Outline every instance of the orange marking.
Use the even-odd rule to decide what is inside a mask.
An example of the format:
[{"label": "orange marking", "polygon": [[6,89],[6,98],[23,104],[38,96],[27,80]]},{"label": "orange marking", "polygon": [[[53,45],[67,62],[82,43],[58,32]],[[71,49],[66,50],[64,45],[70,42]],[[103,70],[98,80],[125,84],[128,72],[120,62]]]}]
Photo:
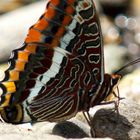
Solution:
[{"label": "orange marking", "polygon": [[19,80],[19,72],[12,70],[14,71],[11,71],[9,72],[10,76],[9,77],[9,81],[15,81]]},{"label": "orange marking", "polygon": [[18,53],[18,60],[22,60],[23,61],[28,62],[29,53],[28,52],[20,51]]},{"label": "orange marking", "polygon": [[60,1],[61,0],[51,0],[51,3],[55,6],[59,5]]},{"label": "orange marking", "polygon": [[26,39],[25,40],[26,43],[35,42],[40,42],[41,35],[40,34],[38,31],[32,28],[29,30],[29,32]]},{"label": "orange marking", "polygon": [[49,7],[46,12],[44,16],[46,17],[44,18],[52,19],[56,14],[56,12],[53,7]]},{"label": "orange marking", "polygon": [[16,91],[16,87],[14,82],[3,82],[2,84],[6,87],[7,91],[7,93],[12,93]]},{"label": "orange marking", "polygon": [[[65,28],[64,27],[60,27],[58,30],[58,31],[55,35],[56,38],[61,38],[61,37],[64,33],[65,32]],[[52,47],[57,47],[59,43],[59,40],[58,39],[54,39],[51,44]]]},{"label": "orange marking", "polygon": [[22,71],[24,71],[24,68],[26,63],[22,61],[16,61],[16,63],[15,70]]},{"label": "orange marking", "polygon": [[54,35],[59,38],[59,37],[63,37],[62,36],[65,32],[65,28],[61,26],[58,30],[58,32]]},{"label": "orange marking", "polygon": [[72,14],[73,14],[75,10],[74,10],[72,6],[68,6],[66,9],[66,13],[71,15]]},{"label": "orange marking", "polygon": [[59,43],[60,42],[56,39],[55,38],[51,44],[52,47],[57,47]]},{"label": "orange marking", "polygon": [[76,1],[74,0],[67,0],[67,3],[72,4]]},{"label": "orange marking", "polygon": [[43,30],[46,29],[49,25],[49,23],[43,18],[37,22],[38,23],[33,26],[39,30]]},{"label": "orange marking", "polygon": [[34,53],[32,54],[36,53],[37,46],[31,45],[27,45],[24,51],[26,51],[30,53]]},{"label": "orange marking", "polygon": [[16,71],[13,70],[9,72],[10,76],[9,77],[9,81],[15,81],[19,80],[19,73],[20,72]]},{"label": "orange marking", "polygon": [[63,22],[62,20],[62,24],[66,26],[67,24],[68,26],[72,19],[71,17],[67,15],[66,17],[65,15]]},{"label": "orange marking", "polygon": [[5,96],[5,100],[3,104],[0,106],[3,107],[9,106],[10,98],[11,98],[11,94],[6,94]]}]

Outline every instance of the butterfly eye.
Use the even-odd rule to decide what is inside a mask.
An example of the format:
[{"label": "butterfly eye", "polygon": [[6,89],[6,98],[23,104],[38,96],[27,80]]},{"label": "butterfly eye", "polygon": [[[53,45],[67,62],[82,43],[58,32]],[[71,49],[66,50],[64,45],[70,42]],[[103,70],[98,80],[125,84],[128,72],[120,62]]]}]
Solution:
[{"label": "butterfly eye", "polygon": [[121,78],[121,76],[119,75],[113,75],[112,78],[112,85],[117,85],[118,83]]}]

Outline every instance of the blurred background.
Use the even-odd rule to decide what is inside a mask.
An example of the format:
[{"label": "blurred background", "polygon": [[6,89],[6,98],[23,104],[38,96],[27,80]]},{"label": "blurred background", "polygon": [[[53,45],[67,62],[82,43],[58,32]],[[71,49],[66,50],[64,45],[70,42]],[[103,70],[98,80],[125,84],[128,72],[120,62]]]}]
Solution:
[{"label": "blurred background", "polygon": [[[139,27],[140,21],[140,0],[94,0],[96,5],[101,24],[104,41],[105,61],[105,71],[109,73],[113,73],[127,63],[139,57],[140,57],[140,25]],[[7,61],[9,57],[12,50],[18,47],[22,44],[30,26],[35,23],[40,16],[43,12],[45,8],[47,0],[0,0],[0,57],[0,61],[1,65],[0,69],[3,70],[7,68]],[[139,69],[140,63],[127,68],[121,73],[124,77],[121,82],[120,87],[124,96],[129,97],[134,100],[140,103],[140,71]]]}]

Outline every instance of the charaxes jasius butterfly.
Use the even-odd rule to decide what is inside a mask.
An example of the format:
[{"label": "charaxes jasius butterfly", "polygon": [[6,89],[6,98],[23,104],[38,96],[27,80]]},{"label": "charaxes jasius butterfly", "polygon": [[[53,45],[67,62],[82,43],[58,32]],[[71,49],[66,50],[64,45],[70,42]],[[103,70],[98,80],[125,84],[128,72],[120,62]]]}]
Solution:
[{"label": "charaxes jasius butterfly", "polygon": [[45,12],[40,18],[37,23],[30,28],[24,43],[20,48],[13,51],[9,60],[9,67],[5,72],[5,78],[1,81],[0,86],[2,92],[0,106],[1,115],[5,122],[14,123],[45,121],[53,122],[66,120],[76,115],[78,111],[88,112],[89,108],[100,104],[112,93],[120,78],[120,75],[115,74],[111,75],[104,73],[104,60],[102,36],[100,25],[93,0],[49,0]]}]

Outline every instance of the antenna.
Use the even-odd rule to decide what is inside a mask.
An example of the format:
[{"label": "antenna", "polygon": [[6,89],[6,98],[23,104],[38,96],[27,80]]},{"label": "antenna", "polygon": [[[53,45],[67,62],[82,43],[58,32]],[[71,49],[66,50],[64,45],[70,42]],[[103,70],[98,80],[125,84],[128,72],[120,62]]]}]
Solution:
[{"label": "antenna", "polygon": [[115,74],[117,74],[121,71],[128,67],[140,62],[140,57],[136,59],[132,61],[131,61],[127,64],[125,65],[115,72]]}]

